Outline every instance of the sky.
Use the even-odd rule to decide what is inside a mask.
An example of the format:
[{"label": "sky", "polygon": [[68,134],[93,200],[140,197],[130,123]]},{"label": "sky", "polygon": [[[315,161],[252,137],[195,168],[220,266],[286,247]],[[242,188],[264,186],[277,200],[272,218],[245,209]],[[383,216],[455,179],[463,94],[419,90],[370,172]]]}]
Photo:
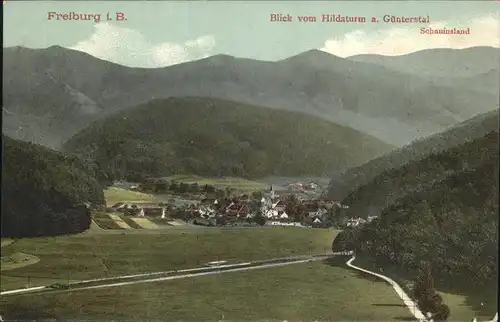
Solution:
[{"label": "sky", "polygon": [[[275,61],[312,49],[319,49],[341,57],[364,54],[400,55],[429,48],[464,48],[476,46],[489,46],[500,47],[500,0],[478,1],[240,1],[25,1],[5,0],[4,5],[4,47],[17,46],[41,48],[57,45],[82,51],[102,59],[132,67],[162,67],[219,54],[263,60]],[[323,14],[366,17],[367,23],[333,23],[320,22]],[[469,28],[470,35],[433,35],[421,33],[421,28]],[[411,17],[430,17],[430,23],[387,23],[383,21],[384,15]],[[100,20],[55,20],[56,14],[72,14],[101,14]],[[292,22],[270,22],[271,14],[292,15]],[[317,22],[299,22],[298,16],[317,17]],[[117,11],[123,14],[126,19],[119,21],[115,20]],[[113,20],[106,21],[107,12]],[[370,22],[374,16],[379,22]]]}]

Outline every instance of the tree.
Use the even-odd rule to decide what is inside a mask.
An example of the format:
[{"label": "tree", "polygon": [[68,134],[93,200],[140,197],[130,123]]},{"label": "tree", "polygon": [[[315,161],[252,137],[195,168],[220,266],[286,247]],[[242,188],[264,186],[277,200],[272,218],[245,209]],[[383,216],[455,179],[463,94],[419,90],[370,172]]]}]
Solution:
[{"label": "tree", "polygon": [[430,268],[427,264],[423,264],[419,274],[414,284],[413,293],[419,304],[424,310],[430,311],[432,310],[427,309],[432,306],[433,300],[433,295],[435,294],[433,278],[431,274]]},{"label": "tree", "polygon": [[181,194],[184,193],[189,192],[189,185],[187,183],[181,182],[178,187],[177,192]]},{"label": "tree", "polygon": [[434,316],[434,321],[445,321],[449,318],[451,311],[449,307],[445,304],[441,304],[437,310]]},{"label": "tree", "polygon": [[262,199],[263,195],[262,191],[253,191],[251,195],[253,199],[260,200]]},{"label": "tree", "polygon": [[259,213],[255,215],[254,220],[257,224],[262,226],[265,225],[266,222],[266,218],[261,214]]},{"label": "tree", "polygon": [[157,183],[155,186],[155,192],[159,193],[164,192],[167,190],[167,184],[165,183]]},{"label": "tree", "polygon": [[198,183],[194,182],[196,183],[192,183],[189,187],[189,192],[194,193],[200,192],[198,191],[200,190],[199,187]]},{"label": "tree", "polygon": [[170,190],[174,192],[177,192],[178,190],[178,185],[177,183],[172,181],[170,184],[169,189]]},{"label": "tree", "polygon": [[205,184],[203,188],[203,192],[209,193],[213,193],[217,191],[216,190],[215,187],[211,185]]}]

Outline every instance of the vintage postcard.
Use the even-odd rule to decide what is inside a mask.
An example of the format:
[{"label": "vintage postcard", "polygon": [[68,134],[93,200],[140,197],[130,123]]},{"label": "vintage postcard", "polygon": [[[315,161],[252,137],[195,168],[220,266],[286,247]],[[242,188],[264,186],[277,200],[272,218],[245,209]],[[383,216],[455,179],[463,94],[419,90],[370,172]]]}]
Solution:
[{"label": "vintage postcard", "polygon": [[494,1],[30,1],[3,0],[2,177],[0,321],[39,320],[160,321],[498,321],[498,232],[500,53],[500,2]]}]

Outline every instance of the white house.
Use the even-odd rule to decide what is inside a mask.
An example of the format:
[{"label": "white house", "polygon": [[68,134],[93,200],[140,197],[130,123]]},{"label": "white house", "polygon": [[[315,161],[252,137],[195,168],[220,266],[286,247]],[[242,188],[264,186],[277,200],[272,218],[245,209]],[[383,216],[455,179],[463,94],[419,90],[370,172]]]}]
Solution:
[{"label": "white house", "polygon": [[278,211],[273,209],[270,209],[265,212],[264,216],[269,219],[274,218],[278,218]]},{"label": "white house", "polygon": [[326,209],[320,208],[316,211],[312,212],[308,212],[308,216],[311,218],[318,217],[323,217],[328,211]]},{"label": "white house", "polygon": [[197,214],[198,212],[199,216],[208,219],[206,218],[211,218],[215,217],[216,213],[216,212],[213,208],[205,206],[200,206],[197,210]]},{"label": "white house", "polygon": [[349,227],[356,227],[367,222],[368,221],[359,217],[357,218],[352,218],[348,219],[347,224],[345,224]]},{"label": "white house", "polygon": [[290,217],[286,214],[287,213],[283,211],[279,216],[280,219],[287,219]]},{"label": "white house", "polygon": [[318,187],[318,185],[316,183],[312,182],[311,182],[307,184],[306,187],[308,189],[317,189]]}]

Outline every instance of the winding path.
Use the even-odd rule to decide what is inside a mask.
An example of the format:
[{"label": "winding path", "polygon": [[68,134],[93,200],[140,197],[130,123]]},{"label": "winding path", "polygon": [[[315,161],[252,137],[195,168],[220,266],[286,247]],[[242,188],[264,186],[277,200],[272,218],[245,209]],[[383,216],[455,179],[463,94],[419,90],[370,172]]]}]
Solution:
[{"label": "winding path", "polygon": [[[395,290],[398,295],[403,301],[413,315],[417,319],[421,322],[428,322],[424,315],[418,308],[416,304],[404,291],[395,281],[386,276],[364,269],[354,265],[352,263],[355,259],[354,255],[346,264],[350,267],[356,270],[364,272],[378,277],[384,280],[390,284]],[[498,322],[498,311],[492,319],[484,322]]]},{"label": "winding path", "polygon": [[427,321],[425,316],[419,309],[416,304],[404,291],[395,281],[386,276],[364,269],[354,265],[351,263],[356,259],[354,255],[346,264],[350,267],[356,270],[364,272],[378,277],[384,280],[390,284],[394,289],[398,295],[403,301],[410,311],[418,321]]}]

